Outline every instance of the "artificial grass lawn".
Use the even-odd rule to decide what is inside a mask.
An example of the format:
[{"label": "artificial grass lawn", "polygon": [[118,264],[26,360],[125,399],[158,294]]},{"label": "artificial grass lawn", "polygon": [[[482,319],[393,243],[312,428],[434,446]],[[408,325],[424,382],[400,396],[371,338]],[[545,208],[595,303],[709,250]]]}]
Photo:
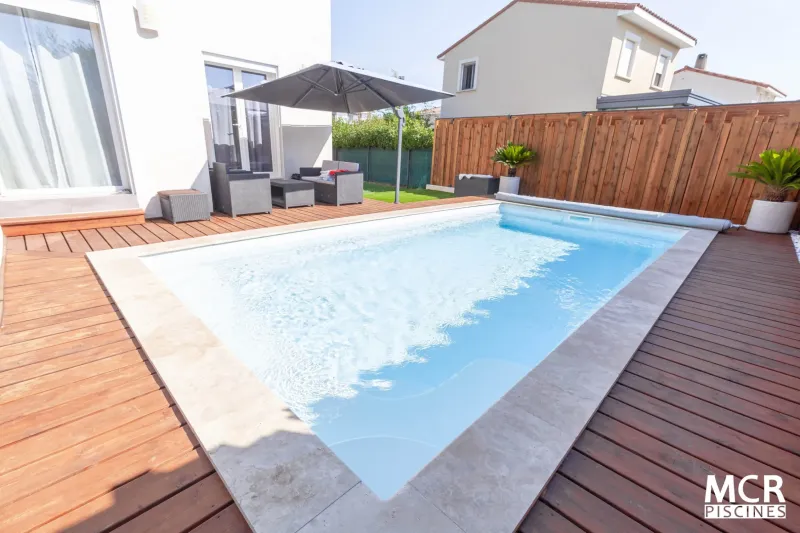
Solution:
[{"label": "artificial grass lawn", "polygon": [[[440,191],[422,189],[407,189],[401,187],[400,194],[400,203],[406,203],[454,197],[454,194]],[[364,197],[370,199],[393,203],[394,199],[395,190],[393,186],[380,183],[364,182]]]}]

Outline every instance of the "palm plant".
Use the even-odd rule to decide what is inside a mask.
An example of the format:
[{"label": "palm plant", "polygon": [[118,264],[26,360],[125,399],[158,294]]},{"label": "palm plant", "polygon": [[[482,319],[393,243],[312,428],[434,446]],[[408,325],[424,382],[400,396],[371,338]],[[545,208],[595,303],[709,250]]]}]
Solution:
[{"label": "palm plant", "polygon": [[491,157],[491,161],[504,165],[508,167],[508,175],[512,177],[516,176],[516,169],[521,166],[530,163],[534,161],[536,156],[536,152],[527,148],[523,145],[518,144],[514,144],[509,140],[505,146],[499,146]]},{"label": "palm plant", "polygon": [[766,187],[761,199],[766,201],[777,202],[783,202],[790,190],[800,189],[800,152],[797,148],[793,147],[777,151],[772,149],[762,152],[759,156],[760,161],[754,161],[746,165],[739,165],[741,172],[732,172],[731,175],[735,177],[754,180],[765,185]]}]

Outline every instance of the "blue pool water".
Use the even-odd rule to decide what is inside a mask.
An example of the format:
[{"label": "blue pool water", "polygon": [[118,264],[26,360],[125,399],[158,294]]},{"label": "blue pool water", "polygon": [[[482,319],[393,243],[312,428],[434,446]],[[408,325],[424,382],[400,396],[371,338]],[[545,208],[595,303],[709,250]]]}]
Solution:
[{"label": "blue pool water", "polygon": [[147,257],[143,260],[194,313],[348,465],[379,497],[387,500],[612,296],[682,236],[682,230],[505,204],[451,210],[249,240]]}]

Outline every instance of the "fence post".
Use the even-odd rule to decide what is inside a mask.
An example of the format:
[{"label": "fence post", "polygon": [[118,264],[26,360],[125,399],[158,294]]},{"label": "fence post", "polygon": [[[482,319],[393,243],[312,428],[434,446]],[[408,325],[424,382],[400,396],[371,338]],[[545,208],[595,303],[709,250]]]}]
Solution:
[{"label": "fence post", "polygon": [[371,147],[367,147],[367,162],[364,177],[365,181],[373,181],[370,179],[371,165]]}]

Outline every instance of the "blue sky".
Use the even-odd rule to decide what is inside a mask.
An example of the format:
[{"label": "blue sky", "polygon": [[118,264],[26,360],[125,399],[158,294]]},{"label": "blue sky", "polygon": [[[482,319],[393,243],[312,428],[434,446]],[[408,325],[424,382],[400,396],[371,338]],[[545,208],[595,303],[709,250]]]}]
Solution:
[{"label": "blue sky", "polygon": [[[442,64],[436,56],[483,21],[507,4],[509,0],[332,0],[333,59],[388,74],[393,69],[410,81],[441,89]],[[676,59],[678,68],[687,64],[693,65],[695,56],[699,53],[709,54],[708,70],[769,83],[788,94],[790,99],[800,99],[800,32],[796,26],[800,16],[800,0],[646,0],[641,3],[696,37],[699,44],[694,48],[681,51]]]}]

